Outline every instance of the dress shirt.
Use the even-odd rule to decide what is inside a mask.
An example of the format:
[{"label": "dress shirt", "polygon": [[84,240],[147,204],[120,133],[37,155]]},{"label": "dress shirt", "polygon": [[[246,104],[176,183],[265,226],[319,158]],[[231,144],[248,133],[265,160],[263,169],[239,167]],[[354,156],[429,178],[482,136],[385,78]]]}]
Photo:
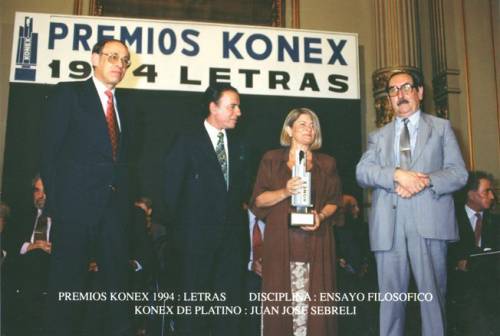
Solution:
[{"label": "dress shirt", "polygon": [[[42,210],[41,209],[37,209],[37,215],[34,223],[33,228],[32,234],[29,242],[24,242],[20,250],[20,254],[23,255],[27,253],[28,245],[34,243],[34,236],[37,222],[42,214]],[[47,217],[47,231],[46,233],[47,237],[47,241],[50,242],[51,217]]]},{"label": "dress shirt", "polygon": [[[473,232],[475,232],[476,223],[477,219],[478,219],[476,215],[477,211],[476,211],[465,205],[465,210],[471,226]],[[481,217],[484,224],[484,211],[480,211]],[[482,237],[480,237],[479,244],[480,247],[482,242]]]},{"label": "dress shirt", "polygon": [[[92,78],[98,93],[100,101],[102,105],[105,116],[106,114],[109,97],[105,94],[105,91],[109,90],[103,83],[93,76]],[[117,107],[115,94],[115,90],[114,88],[110,90],[112,92],[113,96],[113,100],[115,115],[115,119],[116,119],[119,131],[121,132],[121,125]]]},{"label": "dress shirt", "polygon": [[[252,270],[253,254],[253,243],[252,245],[253,230],[255,223],[255,216],[250,209],[248,209],[248,213],[250,240],[250,259],[248,265],[248,270],[250,271]],[[258,220],[257,224],[258,224],[261,234],[263,240],[264,240],[265,224],[262,220]]]},{"label": "dress shirt", "polygon": [[204,126],[207,131],[213,146],[215,152],[217,146],[218,140],[218,135],[221,131],[224,135],[224,147],[226,156],[228,177],[229,175],[229,168],[230,170],[229,162],[228,143],[226,130],[224,129],[219,130],[213,126],[205,119],[204,124]]},{"label": "dress shirt", "polygon": [[[420,109],[413,114],[409,117],[408,128],[410,136],[410,143],[412,158],[413,158],[416,143],[418,128],[421,113]],[[399,167],[400,157],[400,151],[399,147],[400,137],[402,130],[404,126],[403,118],[397,116],[395,124],[395,130],[394,149],[396,166]]]}]

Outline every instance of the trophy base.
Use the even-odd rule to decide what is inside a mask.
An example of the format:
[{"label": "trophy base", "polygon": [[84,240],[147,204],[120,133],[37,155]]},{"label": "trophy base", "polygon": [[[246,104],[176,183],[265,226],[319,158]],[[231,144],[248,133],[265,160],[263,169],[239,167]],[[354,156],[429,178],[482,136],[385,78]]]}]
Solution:
[{"label": "trophy base", "polygon": [[293,226],[304,226],[310,225],[310,226],[314,225],[314,215],[313,213],[301,212],[292,212],[290,216],[290,225]]}]

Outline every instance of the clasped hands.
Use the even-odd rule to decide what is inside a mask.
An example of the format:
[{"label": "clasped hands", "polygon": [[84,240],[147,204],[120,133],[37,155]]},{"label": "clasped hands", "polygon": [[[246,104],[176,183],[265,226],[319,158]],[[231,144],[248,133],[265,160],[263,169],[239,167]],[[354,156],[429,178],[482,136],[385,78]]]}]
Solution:
[{"label": "clasped hands", "polygon": [[430,185],[430,179],[428,175],[420,172],[403,170],[401,169],[396,169],[394,176],[394,180],[397,184],[395,190],[398,195],[403,198],[410,198],[414,195],[418,193]]}]

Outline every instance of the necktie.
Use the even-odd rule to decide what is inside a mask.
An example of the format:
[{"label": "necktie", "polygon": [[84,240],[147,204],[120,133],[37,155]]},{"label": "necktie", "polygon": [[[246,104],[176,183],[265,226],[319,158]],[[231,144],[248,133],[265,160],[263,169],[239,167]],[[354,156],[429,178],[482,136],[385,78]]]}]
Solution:
[{"label": "necktie", "polygon": [[262,234],[260,228],[258,224],[258,220],[256,217],[255,220],[252,233],[252,245],[253,259],[254,261],[258,260],[262,258],[262,251],[263,243]]},{"label": "necktie", "polygon": [[400,168],[404,169],[408,169],[410,167],[411,159],[411,153],[410,138],[408,126],[409,119],[408,118],[404,118],[403,120],[404,126],[401,131],[400,138],[399,146],[400,154]]},{"label": "necktie", "polygon": [[218,136],[218,141],[217,143],[215,153],[216,151],[217,158],[221,167],[222,173],[223,173],[226,184],[227,187],[228,183],[228,170],[227,161],[224,143],[224,133],[219,131]]},{"label": "necktie", "polygon": [[42,214],[41,214],[37,216],[35,225],[34,234],[34,241],[41,240],[47,241],[47,231],[48,221],[46,216]]},{"label": "necktie", "polygon": [[118,145],[118,129],[115,116],[114,106],[113,99],[113,95],[110,90],[106,90],[105,93],[108,97],[107,107],[106,112],[106,118],[108,130],[109,135],[112,148],[112,153],[113,161],[117,161],[116,160]]},{"label": "necktie", "polygon": [[476,246],[480,247],[480,243],[482,227],[482,217],[480,213],[475,213],[476,218],[477,217],[474,231],[475,241]]}]

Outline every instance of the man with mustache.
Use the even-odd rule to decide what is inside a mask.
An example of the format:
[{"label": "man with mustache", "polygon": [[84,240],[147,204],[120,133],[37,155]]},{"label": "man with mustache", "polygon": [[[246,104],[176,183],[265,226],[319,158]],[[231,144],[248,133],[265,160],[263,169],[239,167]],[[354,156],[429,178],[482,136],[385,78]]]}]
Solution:
[{"label": "man with mustache", "polygon": [[[379,290],[383,298],[388,294],[407,293],[410,276],[412,274],[419,292],[432,294],[432,300],[420,302],[422,335],[427,336],[445,335],[446,256],[448,242],[458,240],[458,235],[452,193],[465,185],[468,176],[461,153],[449,121],[423,113],[420,108],[424,90],[422,77],[416,72],[403,71],[392,74],[388,81],[387,90],[396,119],[370,135],[367,149],[357,166],[356,174],[359,185],[372,189],[372,207],[369,220],[370,244],[377,263]],[[380,305],[380,336],[403,336],[405,328],[405,313],[406,303],[402,301],[382,301]]]},{"label": "man with mustache", "polygon": [[[129,152],[133,123],[130,106],[114,88],[122,80],[131,62],[128,48],[121,40],[100,40],[92,49],[91,62],[94,69],[94,75],[86,81],[58,83],[49,99],[42,127],[42,142],[41,173],[47,196],[46,208],[53,221],[51,264],[49,278],[48,335],[79,335],[90,326],[81,324],[87,303],[60,300],[58,294],[62,292],[85,292],[89,290],[88,277],[89,262],[95,261],[99,269],[95,276],[94,289],[104,292],[119,292],[127,290],[129,249],[128,242],[128,219],[129,215],[128,182]],[[128,306],[119,302],[106,302],[100,305],[99,319],[92,320],[92,331],[87,332],[92,335],[131,335]]]},{"label": "man with mustache", "polygon": [[[165,161],[165,198],[170,221],[168,228],[172,237],[173,247],[179,264],[171,272],[177,276],[179,306],[203,307],[207,310],[214,306],[242,306],[242,294],[244,282],[244,272],[247,259],[248,246],[243,207],[246,180],[244,174],[245,168],[241,146],[233,131],[241,114],[239,92],[228,84],[216,83],[210,85],[204,93],[203,108],[204,119],[195,123],[191,129],[184,130],[178,136]],[[178,316],[175,322],[175,334],[179,336],[224,335],[241,335],[239,321],[242,317],[220,313],[206,316],[185,314]]]}]

